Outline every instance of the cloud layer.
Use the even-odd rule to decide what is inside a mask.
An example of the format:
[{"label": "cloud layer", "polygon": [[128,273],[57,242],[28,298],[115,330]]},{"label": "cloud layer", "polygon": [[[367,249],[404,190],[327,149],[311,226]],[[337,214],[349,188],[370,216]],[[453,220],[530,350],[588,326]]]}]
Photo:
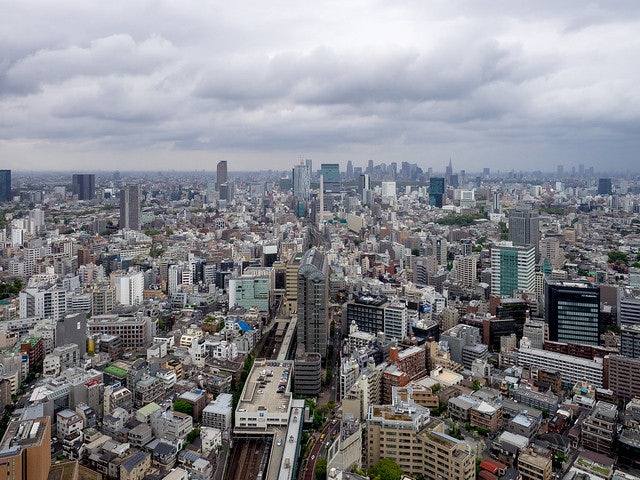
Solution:
[{"label": "cloud layer", "polygon": [[554,169],[556,164],[592,164],[597,171],[637,169],[640,138],[640,39],[640,5],[636,2],[558,2],[458,1],[255,2],[181,1],[98,2],[7,0],[0,26],[0,154],[8,168],[161,169],[171,168],[210,169],[222,158],[228,159],[232,170],[263,168],[289,168],[300,154],[313,160],[364,163],[371,157],[377,162],[408,161],[439,170],[452,156],[455,166],[473,171],[485,166],[503,170]]}]

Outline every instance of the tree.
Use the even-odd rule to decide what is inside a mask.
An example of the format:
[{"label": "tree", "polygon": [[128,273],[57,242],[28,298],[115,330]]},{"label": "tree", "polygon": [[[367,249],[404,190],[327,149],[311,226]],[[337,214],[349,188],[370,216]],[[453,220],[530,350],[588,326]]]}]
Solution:
[{"label": "tree", "polygon": [[188,402],[181,400],[179,400],[173,403],[173,407],[174,411],[190,415],[194,414],[193,413],[193,405]]},{"label": "tree", "polygon": [[327,477],[327,459],[325,458],[320,458],[316,463],[315,468],[315,472],[314,470],[316,480],[325,480]]},{"label": "tree", "polygon": [[376,466],[369,469],[369,475],[372,480],[400,480],[403,474],[402,470],[397,463],[392,460],[385,458],[383,458]]},{"label": "tree", "polygon": [[412,256],[420,256],[420,249],[418,248],[413,248],[411,251]]}]

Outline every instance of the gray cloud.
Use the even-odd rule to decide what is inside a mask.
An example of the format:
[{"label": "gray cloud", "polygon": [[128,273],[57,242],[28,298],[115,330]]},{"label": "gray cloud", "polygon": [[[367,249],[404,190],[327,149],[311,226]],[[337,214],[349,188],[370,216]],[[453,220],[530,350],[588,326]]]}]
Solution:
[{"label": "gray cloud", "polygon": [[580,163],[616,152],[606,163],[622,169],[637,162],[640,96],[637,92],[640,69],[632,59],[640,55],[640,7],[634,2],[537,2],[533,4],[503,1],[431,2],[314,2],[313,6],[278,2],[248,2],[232,7],[221,2],[58,2],[8,1],[8,15],[0,30],[0,152],[12,168],[38,164],[40,158],[58,158],[58,164],[73,169],[79,156],[99,168],[106,159],[116,164],[127,151],[153,168],[201,168],[203,156],[233,159],[232,169],[254,168],[256,156],[273,168],[288,168],[299,154],[318,155],[317,161],[411,161],[439,169],[451,155],[462,169],[486,162],[497,168],[512,168],[521,159],[535,154],[538,167],[554,168],[557,163]]}]

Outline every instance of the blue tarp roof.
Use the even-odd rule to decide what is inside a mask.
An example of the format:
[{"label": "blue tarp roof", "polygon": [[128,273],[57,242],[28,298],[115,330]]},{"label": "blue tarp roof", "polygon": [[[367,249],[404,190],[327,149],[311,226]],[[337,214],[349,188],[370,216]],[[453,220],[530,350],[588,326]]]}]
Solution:
[{"label": "blue tarp roof", "polygon": [[240,320],[236,322],[243,332],[246,332],[254,329],[250,326],[243,321]]}]

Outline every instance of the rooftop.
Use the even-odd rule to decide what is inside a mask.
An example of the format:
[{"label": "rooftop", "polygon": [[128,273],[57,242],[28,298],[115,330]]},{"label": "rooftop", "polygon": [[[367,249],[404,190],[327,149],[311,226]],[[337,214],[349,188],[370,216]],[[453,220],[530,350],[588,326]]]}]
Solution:
[{"label": "rooftop", "polygon": [[291,398],[289,394],[292,377],[293,364],[289,361],[285,362],[267,361],[256,361],[248,377],[237,407],[237,411],[256,412],[260,411],[269,412],[276,412],[283,413],[288,410]]}]

